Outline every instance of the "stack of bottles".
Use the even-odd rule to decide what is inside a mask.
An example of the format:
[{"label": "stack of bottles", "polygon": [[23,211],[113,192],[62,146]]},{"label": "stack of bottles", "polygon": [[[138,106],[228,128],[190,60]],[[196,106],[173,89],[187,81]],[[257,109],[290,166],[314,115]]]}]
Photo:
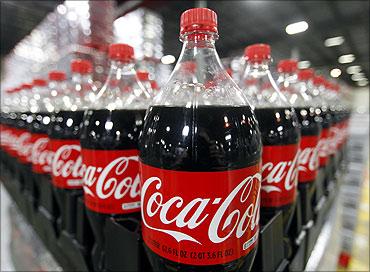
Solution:
[{"label": "stack of bottles", "polygon": [[49,249],[65,269],[101,271],[230,271],[303,269],[317,237],[313,229],[320,229],[320,207],[334,195],[337,187],[336,179],[345,156],[350,107],[342,98],[339,85],[327,80],[310,69],[298,70],[296,60],[283,60],[278,64],[279,78],[275,81],[271,74],[271,47],[266,44],[256,44],[245,47],[246,66],[237,85],[220,62],[215,45],[218,35],[216,13],[209,9],[199,8],[186,11],[181,15],[180,32],[183,48],[177,63],[167,83],[160,91],[145,71],[135,71],[134,49],[126,44],[112,44],[109,48],[110,71],[104,84],[99,90],[93,83],[91,62],[79,58],[71,62],[71,79],[62,71],[50,71],[47,79],[36,79],[6,92],[1,114],[1,178],[21,210]]}]

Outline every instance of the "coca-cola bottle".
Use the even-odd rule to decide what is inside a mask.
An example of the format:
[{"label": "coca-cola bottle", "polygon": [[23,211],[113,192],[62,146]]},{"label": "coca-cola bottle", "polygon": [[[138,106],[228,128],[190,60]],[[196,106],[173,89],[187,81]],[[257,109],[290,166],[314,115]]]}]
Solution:
[{"label": "coca-cola bottle", "polygon": [[330,105],[333,105],[330,110],[336,115],[334,122],[335,124],[333,130],[333,148],[335,144],[335,148],[337,152],[337,157],[336,166],[338,166],[343,157],[345,140],[346,128],[348,121],[348,110],[347,110],[343,100],[340,95],[339,91],[340,89],[339,85],[328,81],[328,80],[324,79],[325,93],[325,97]]},{"label": "coca-cola bottle", "polygon": [[314,102],[304,88],[298,88],[297,83],[297,61],[293,60],[281,60],[278,65],[278,70],[280,74],[278,81],[280,87],[289,90],[291,97],[290,101],[296,111],[300,125],[301,135],[299,163],[299,174],[298,178],[299,182],[299,188],[309,186],[311,196],[315,187],[314,184],[318,173],[319,163],[318,150],[322,127],[321,109]]},{"label": "coca-cola bottle", "polygon": [[255,111],[261,133],[263,146],[262,159],[261,215],[261,220],[266,224],[280,209],[283,213],[284,231],[287,235],[291,224],[295,205],[298,177],[298,155],[300,139],[300,132],[297,117],[294,110],[280,90],[272,77],[270,70],[271,56],[271,50],[269,45],[265,44],[255,44],[245,48],[246,68],[241,82],[246,93],[252,96],[252,101],[254,101]]},{"label": "coca-cola bottle", "polygon": [[93,81],[92,71],[93,65],[89,60],[81,59],[76,59],[71,62],[72,81],[71,91],[74,96],[73,103],[75,104],[71,106],[71,109],[78,108],[87,108],[94,103],[96,98],[97,92],[97,88]]},{"label": "coca-cola bottle", "polygon": [[53,151],[52,170],[52,182],[55,196],[60,213],[58,220],[58,225],[61,231],[65,231],[65,234],[72,238],[76,234],[77,222],[76,213],[77,215],[77,202],[79,198],[83,196],[82,183],[83,174],[85,169],[82,163],[80,152],[81,150],[79,141],[80,135],[80,125],[82,121],[84,110],[84,106],[76,102],[79,95],[73,86],[81,82],[72,82],[72,86],[66,82],[66,74],[61,71],[53,71],[49,73],[51,99],[51,103],[55,109],[55,113],[53,116],[48,133],[49,137],[49,146],[52,153]]},{"label": "coca-cola bottle", "polygon": [[313,69],[302,69],[297,72],[298,80],[296,87],[299,92],[305,97],[309,100],[309,104],[315,108],[319,108],[319,112],[321,117],[322,123],[322,129],[319,140],[318,147],[319,167],[324,168],[328,165],[329,152],[330,128],[332,123],[332,119],[326,100],[318,95],[313,95],[315,87],[313,83],[314,73]]},{"label": "coca-cola bottle", "polygon": [[157,94],[159,90],[159,86],[156,80],[150,80],[150,84],[152,89],[155,94]]},{"label": "coca-cola bottle", "polygon": [[32,121],[30,125],[31,139],[32,144],[31,155],[32,169],[34,177],[34,188],[36,196],[39,211],[45,212],[45,210],[51,214],[54,212],[51,207],[53,206],[50,201],[52,197],[50,171],[51,173],[51,165],[53,154],[48,147],[49,143],[49,139],[47,134],[51,120],[51,107],[48,111],[47,103],[47,99],[49,96],[49,90],[47,86],[47,81],[43,79],[34,79],[33,82],[32,96],[30,100]]},{"label": "coca-cola bottle", "polygon": [[261,140],[257,122],[251,108],[244,95],[228,74],[221,63],[215,48],[215,42],[218,37],[216,12],[205,8],[198,8],[185,11],[181,16],[180,31],[180,39],[184,42],[181,54],[168,82],[154,100],[148,110],[140,140],[141,194],[142,234],[148,256],[155,271],[246,271],[250,269],[256,253],[259,228],[259,219]]},{"label": "coca-cola bottle", "polygon": [[15,164],[17,156],[16,151],[12,148],[17,140],[16,118],[21,110],[19,102],[20,102],[19,87],[16,88],[5,90],[4,99],[4,103],[1,109],[1,130],[0,134],[1,160],[1,175],[4,179],[10,180],[14,180],[15,173],[17,168]]},{"label": "coca-cola bottle", "polygon": [[[132,47],[126,44],[112,44],[109,48],[109,57],[111,61],[110,71],[107,80],[98,93],[96,103],[85,113],[81,141],[83,162],[86,167],[86,171],[84,179],[84,199],[88,217],[95,237],[95,243],[92,253],[93,266],[96,271],[100,271],[105,268],[104,233],[107,219],[112,218],[129,231],[133,231],[140,226],[140,187],[138,161],[138,148],[137,143],[142,127],[146,109],[149,105],[150,97],[143,85],[138,79],[134,66],[134,51]],[[108,254],[113,256],[112,252]]]},{"label": "coca-cola bottle", "polygon": [[154,97],[156,94],[156,90],[152,88],[152,84],[149,78],[149,73],[146,71],[142,70],[138,70],[137,72],[137,76],[138,78],[144,86],[147,91],[151,97]]},{"label": "coca-cola bottle", "polygon": [[27,103],[25,105],[23,102],[28,100],[29,91],[25,89],[21,86],[13,90],[14,94],[11,96],[15,96],[11,103],[12,106],[7,117],[6,121],[8,125],[7,127],[9,132],[8,136],[8,140],[6,140],[7,146],[6,150],[9,155],[9,164],[11,175],[15,180],[19,190],[23,190],[24,186],[23,178],[21,180],[20,169],[21,167],[18,160],[18,149],[19,145],[18,142],[18,138],[24,130],[28,110]]},{"label": "coca-cola bottle", "polygon": [[33,94],[32,91],[32,84],[22,84],[20,92],[21,92],[21,98],[20,105],[22,109],[17,115],[16,119],[17,137],[12,148],[17,151],[17,157],[19,164],[19,178],[20,182],[23,186],[30,201],[34,204],[34,184],[32,170],[31,152],[32,150],[32,140],[30,131],[30,127],[33,120],[31,111],[32,103],[31,103]]},{"label": "coca-cola bottle", "polygon": [[345,99],[345,98],[342,91],[341,93],[341,88],[339,84],[335,83],[331,83],[329,89],[333,91],[332,92],[334,97],[334,101],[333,102],[337,104],[339,107],[339,109],[341,116],[339,135],[339,144],[338,148],[340,156],[340,163],[344,158],[345,154],[346,150],[345,151],[346,142],[348,138],[348,132],[349,120],[351,111],[351,107],[349,101]]},{"label": "coca-cola bottle", "polygon": [[328,142],[327,163],[334,167],[334,159],[337,153],[337,139],[339,119],[339,115],[335,104],[328,95],[328,91],[326,87],[326,79],[322,76],[314,75],[312,81],[314,86],[309,92],[312,96],[321,101],[321,110],[326,112],[327,119],[330,115],[330,126],[329,131]]}]

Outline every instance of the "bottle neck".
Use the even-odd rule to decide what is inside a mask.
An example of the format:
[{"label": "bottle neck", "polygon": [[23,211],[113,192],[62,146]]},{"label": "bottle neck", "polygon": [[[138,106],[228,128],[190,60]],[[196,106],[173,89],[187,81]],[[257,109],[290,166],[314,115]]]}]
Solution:
[{"label": "bottle neck", "polygon": [[265,60],[259,61],[247,60],[246,67],[243,76],[242,83],[243,89],[247,90],[247,94],[254,96],[256,107],[264,107],[268,105],[272,105],[276,106],[281,107],[289,106],[289,102],[280,89],[277,83],[274,79],[270,71],[270,67],[271,59],[263,59]]},{"label": "bottle neck", "polygon": [[282,81],[286,81],[290,83],[294,83],[297,82],[298,78],[297,74],[294,72],[281,72],[279,75],[279,79],[280,77]]},{"label": "bottle neck", "polygon": [[124,109],[146,109],[148,106],[148,100],[150,96],[141,82],[138,80],[136,72],[134,68],[135,64],[131,62],[111,61],[111,65],[109,74],[105,83],[96,96],[94,107],[97,108],[105,108],[109,110]]},{"label": "bottle neck", "polygon": [[51,93],[49,94],[53,97],[55,97],[62,94],[65,90],[64,90],[66,85],[66,81],[59,81],[52,80],[49,84],[49,89]]},{"label": "bottle neck", "polygon": [[121,79],[121,77],[127,75],[131,76],[131,75],[135,74],[134,65],[136,65],[132,62],[125,62],[113,60],[112,59],[111,63],[109,75],[112,77],[116,77],[117,79]]},{"label": "bottle neck", "polygon": [[221,74],[225,71],[215,48],[215,42],[218,37],[216,33],[207,32],[205,33],[194,32],[185,34],[180,38],[183,42],[182,50],[175,68],[170,78],[182,78],[183,83],[188,82],[205,84],[209,81],[214,79],[215,75]]},{"label": "bottle neck", "polygon": [[217,38],[217,34],[213,32],[205,32],[195,31],[197,32],[185,33],[181,38],[183,45],[181,53],[174,69],[169,79],[165,85],[154,99],[151,105],[174,105],[189,108],[201,105],[230,105],[234,106],[239,105],[245,106],[249,104],[239,88],[227,73],[220,60],[215,47],[215,42]]},{"label": "bottle neck", "polygon": [[92,74],[88,73],[89,74],[73,73],[72,76],[72,82],[76,83],[80,83],[85,82],[92,81]]},{"label": "bottle neck", "polygon": [[269,60],[258,61],[247,61],[245,70],[243,76],[244,81],[249,79],[251,78],[256,79],[260,79],[266,77],[266,79],[272,79],[272,76],[270,70],[270,65],[271,61]]},{"label": "bottle neck", "polygon": [[218,38],[218,36],[216,33],[208,32],[189,32],[191,33],[186,33],[180,37],[180,40],[183,41],[185,47],[189,49],[197,47],[198,48],[211,48],[215,49],[215,42]]}]

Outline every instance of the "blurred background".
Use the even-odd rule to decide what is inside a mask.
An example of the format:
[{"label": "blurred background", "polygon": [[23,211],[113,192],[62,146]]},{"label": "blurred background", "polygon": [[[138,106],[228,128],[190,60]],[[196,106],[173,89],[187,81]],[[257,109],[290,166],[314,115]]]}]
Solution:
[{"label": "blurred background", "polygon": [[[127,42],[134,45],[137,59],[152,62],[150,66],[153,76],[171,71],[171,66],[179,55],[181,48],[178,38],[180,13],[191,7],[209,7],[218,13],[220,38],[217,44],[218,51],[225,64],[235,71],[239,70],[244,47],[255,42],[270,43],[276,64],[280,59],[290,57],[300,60],[299,68],[313,67],[318,72],[333,79],[342,81],[352,88],[364,87],[368,86],[369,65],[369,1],[153,1],[149,0],[127,1],[51,1],[1,1],[1,26],[2,40],[1,53],[3,82],[10,85],[20,77],[26,80],[53,67],[64,68],[74,54],[86,54],[94,57],[97,74],[104,73],[104,57],[99,55],[110,42]],[[9,74],[11,65],[19,65],[20,69]],[[169,65],[166,67],[156,67],[157,64]]]},{"label": "blurred background", "polygon": [[[246,46],[253,43],[267,43],[271,45],[274,63],[286,58],[293,58],[299,60],[299,68],[314,68],[317,73],[341,84],[353,102],[355,112],[368,115],[369,109],[369,1],[154,1],[148,0],[126,1],[71,1],[50,0],[46,1],[1,1],[1,94],[7,89],[29,81],[36,77],[45,77],[50,69],[61,69],[68,72],[70,60],[78,57],[90,59],[94,64],[94,80],[98,86],[104,81],[107,72],[106,51],[109,44],[113,42],[124,42],[134,46],[138,68],[149,71],[151,79],[156,80],[161,87],[165,83],[180,53],[181,45],[178,38],[180,14],[185,10],[194,7],[209,7],[217,12],[220,38],[217,44],[218,53],[226,67],[231,69],[236,78],[243,65],[243,51]],[[344,237],[341,242],[342,252],[339,262],[339,269],[353,271],[369,271],[369,217],[368,174],[358,177],[357,193],[352,202],[349,201],[347,213],[353,216],[343,228],[346,230],[337,237]],[[2,247],[6,233],[1,223]],[[2,254],[2,266],[7,263],[8,257]],[[367,159],[362,163],[368,167]]]}]

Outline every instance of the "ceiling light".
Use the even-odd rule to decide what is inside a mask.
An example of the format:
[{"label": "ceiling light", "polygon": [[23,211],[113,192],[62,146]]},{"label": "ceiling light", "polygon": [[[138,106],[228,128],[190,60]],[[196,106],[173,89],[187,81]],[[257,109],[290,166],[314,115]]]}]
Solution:
[{"label": "ceiling light", "polygon": [[360,81],[364,79],[365,79],[365,75],[362,73],[356,73],[358,74],[353,74],[351,77],[352,80],[355,81]]},{"label": "ceiling light", "polygon": [[355,60],[355,56],[352,54],[345,54],[347,55],[343,55],[338,58],[338,62],[343,64],[348,63],[350,63],[354,61]]},{"label": "ceiling light", "polygon": [[327,47],[339,46],[340,45],[344,43],[344,41],[345,41],[343,36],[338,36],[336,37],[328,38],[324,41],[324,45]]},{"label": "ceiling light", "polygon": [[358,86],[363,87],[367,85],[369,84],[367,83],[369,83],[367,79],[364,79],[357,82],[357,84]]},{"label": "ceiling light", "polygon": [[304,69],[309,68],[311,64],[310,61],[306,61],[307,60],[303,61],[299,61],[298,64],[298,68],[300,69]]},{"label": "ceiling light", "polygon": [[301,21],[299,22],[293,23],[286,26],[285,30],[287,34],[291,35],[303,32],[307,30],[308,28],[308,23],[305,21]]},{"label": "ceiling light", "polygon": [[161,58],[161,62],[164,64],[171,64],[175,62],[176,60],[176,58],[172,55],[166,55]]},{"label": "ceiling light", "polygon": [[346,70],[346,71],[348,74],[352,74],[359,73],[361,71],[361,67],[357,65],[351,65],[353,66],[349,66]]},{"label": "ceiling light", "polygon": [[57,12],[61,14],[62,15],[66,14],[67,10],[66,6],[62,4],[61,4],[57,6]]},{"label": "ceiling light", "polygon": [[336,68],[335,68],[331,70],[330,73],[331,77],[336,78],[340,76],[342,72],[341,71],[340,69]]}]

